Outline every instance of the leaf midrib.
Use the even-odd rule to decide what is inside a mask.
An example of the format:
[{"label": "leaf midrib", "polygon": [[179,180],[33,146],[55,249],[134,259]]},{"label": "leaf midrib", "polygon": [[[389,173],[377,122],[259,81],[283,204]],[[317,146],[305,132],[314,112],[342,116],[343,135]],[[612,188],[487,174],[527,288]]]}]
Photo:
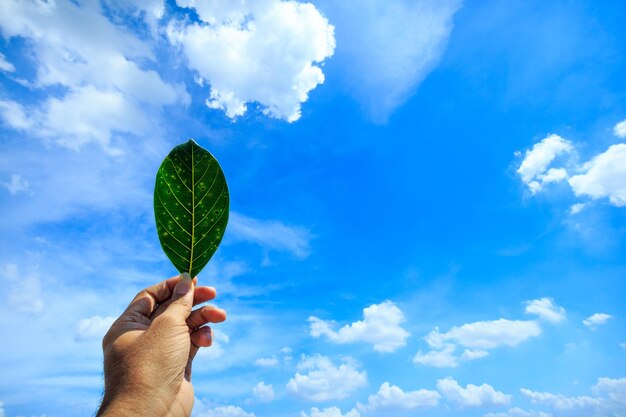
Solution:
[{"label": "leaf midrib", "polygon": [[195,180],[194,151],[194,142],[191,145],[191,182],[192,202],[192,206],[191,217],[192,215],[191,224],[191,245],[189,267],[189,274],[193,269],[194,254],[195,240],[195,213],[196,209],[195,202]]}]

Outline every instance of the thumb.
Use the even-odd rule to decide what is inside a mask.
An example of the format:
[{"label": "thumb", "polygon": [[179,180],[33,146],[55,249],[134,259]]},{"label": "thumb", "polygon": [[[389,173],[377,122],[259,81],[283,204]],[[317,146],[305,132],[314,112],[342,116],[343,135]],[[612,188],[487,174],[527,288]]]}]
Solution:
[{"label": "thumb", "polygon": [[172,296],[172,302],[167,308],[164,314],[170,315],[177,318],[181,323],[185,323],[191,312],[193,305],[193,301],[194,293],[193,289],[194,285],[191,277],[186,271],[180,275],[178,282],[175,287]]}]

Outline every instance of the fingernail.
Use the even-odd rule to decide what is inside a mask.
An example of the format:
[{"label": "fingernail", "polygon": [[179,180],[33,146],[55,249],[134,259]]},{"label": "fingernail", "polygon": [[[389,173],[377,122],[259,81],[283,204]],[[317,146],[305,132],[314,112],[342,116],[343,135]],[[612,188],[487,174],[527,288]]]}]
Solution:
[{"label": "fingernail", "polygon": [[182,273],[176,286],[176,290],[175,291],[177,295],[183,295],[187,294],[190,290],[192,286],[192,280],[190,276],[187,272],[183,272],[185,273]]}]

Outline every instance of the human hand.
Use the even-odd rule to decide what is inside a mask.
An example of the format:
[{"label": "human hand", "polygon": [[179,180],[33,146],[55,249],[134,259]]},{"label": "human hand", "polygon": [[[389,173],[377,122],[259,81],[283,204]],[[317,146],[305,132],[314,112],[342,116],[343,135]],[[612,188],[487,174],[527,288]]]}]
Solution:
[{"label": "human hand", "polygon": [[226,319],[225,311],[212,306],[204,306],[193,311],[191,307],[215,298],[215,288],[203,286],[195,287],[196,279],[192,280],[187,273],[174,277],[141,291],[117,320],[113,324],[103,339],[105,392],[97,417],[145,416],[154,417],[167,416],[176,417],[189,416],[193,407],[194,395],[191,380],[192,362],[199,348],[211,346],[212,334],[210,327],[204,324],[221,322]]}]

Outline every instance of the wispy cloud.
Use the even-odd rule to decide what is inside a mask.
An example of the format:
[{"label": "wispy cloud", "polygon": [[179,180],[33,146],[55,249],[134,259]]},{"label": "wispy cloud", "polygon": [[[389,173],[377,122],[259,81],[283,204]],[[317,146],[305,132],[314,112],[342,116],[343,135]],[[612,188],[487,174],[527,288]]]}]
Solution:
[{"label": "wispy cloud", "polygon": [[277,220],[260,220],[240,214],[236,212],[231,212],[229,222],[228,237],[236,241],[244,241],[258,244],[267,250],[284,251],[291,253],[295,257],[302,259],[306,258],[311,252],[310,243],[312,237],[310,231],[302,227],[296,226],[289,226]]},{"label": "wispy cloud", "polygon": [[384,123],[395,109],[406,102],[421,83],[438,64],[446,48],[449,37],[453,27],[452,18],[461,5],[461,0],[429,1],[414,1],[410,2],[395,0],[382,2],[374,0],[360,0],[356,2],[347,2],[325,1],[320,6],[337,26],[337,60],[341,66],[342,78],[347,91],[357,99],[375,122]]}]

